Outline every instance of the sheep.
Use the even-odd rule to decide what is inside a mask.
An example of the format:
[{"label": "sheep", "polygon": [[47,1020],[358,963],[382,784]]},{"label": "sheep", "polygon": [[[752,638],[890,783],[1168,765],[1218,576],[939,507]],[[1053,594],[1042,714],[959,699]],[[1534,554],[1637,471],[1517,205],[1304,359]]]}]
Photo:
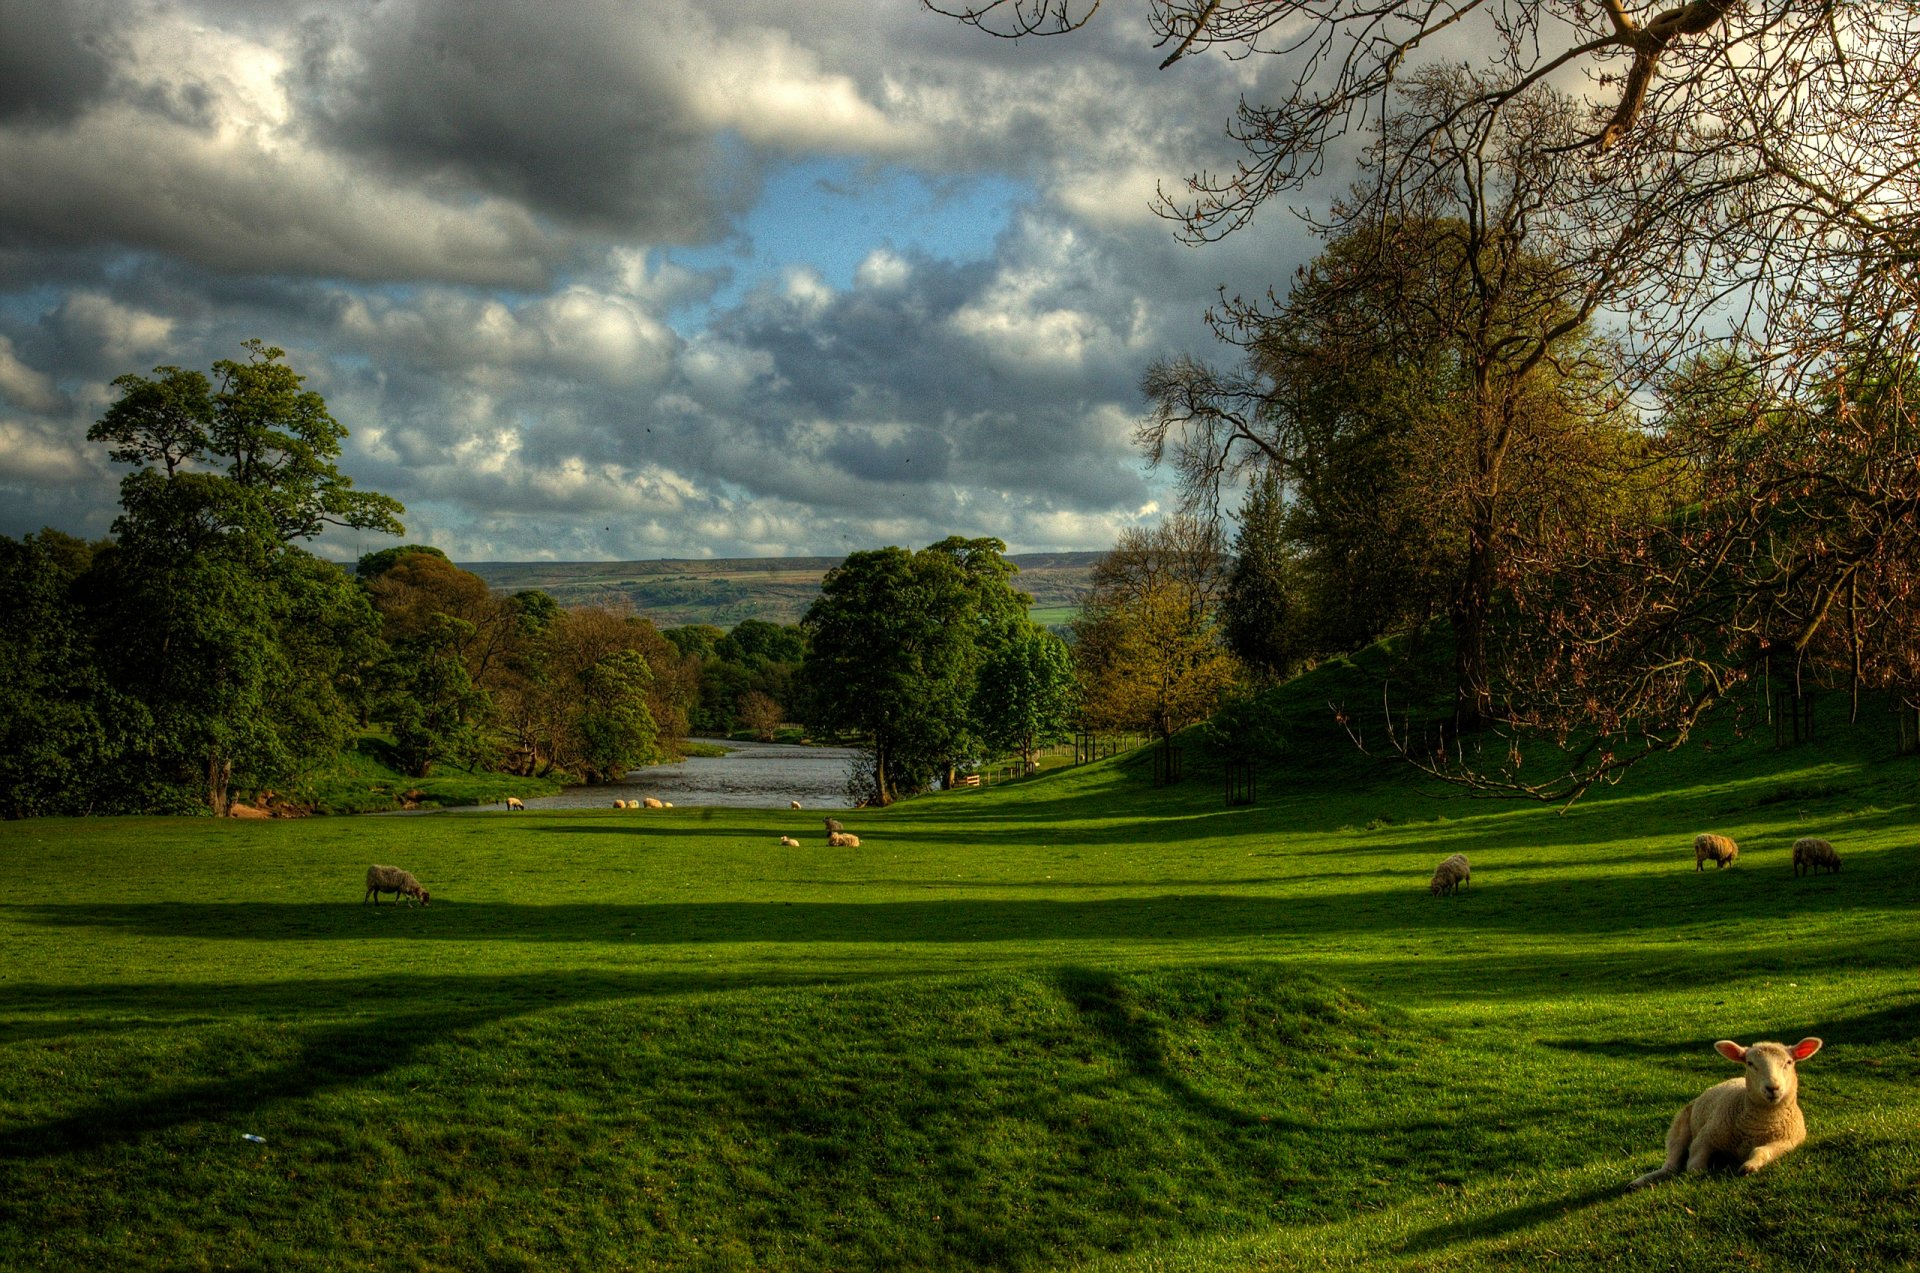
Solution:
[{"label": "sheep", "polygon": [[506,801],[506,809],[509,811],[524,811],[526,807],[523,801],[515,797],[508,797]]},{"label": "sheep", "polygon": [[667,807],[662,801],[657,798],[649,796],[643,799],[639,804],[646,809],[659,809]]},{"label": "sheep", "polygon": [[856,848],[860,847],[860,841],[858,836],[850,833],[838,832],[830,832],[829,837],[829,846],[836,847]]},{"label": "sheep", "polygon": [[1832,845],[1824,839],[1809,836],[1798,839],[1794,842],[1792,849],[1793,870],[1796,877],[1802,874],[1803,868],[1809,875],[1822,868],[1834,873],[1840,871],[1840,860]]},{"label": "sheep", "polygon": [[803,806],[799,800],[790,800],[790,810],[801,810]]},{"label": "sheep", "polygon": [[628,802],[624,799],[615,799],[613,807],[618,810],[623,810],[628,808]]},{"label": "sheep", "polygon": [[1465,854],[1455,853],[1442,860],[1436,868],[1430,883],[1430,893],[1435,896],[1454,892],[1470,882],[1470,867]]},{"label": "sheep", "polygon": [[825,828],[829,834],[837,834],[843,832],[845,828],[839,821],[831,817],[827,817],[823,819]]},{"label": "sheep", "polygon": [[1715,860],[1717,869],[1731,865],[1737,858],[1739,851],[1737,843],[1729,837],[1712,833],[1703,833],[1695,837],[1696,871],[1703,870],[1705,860]]},{"label": "sheep", "polygon": [[1735,1163],[1740,1174],[1750,1175],[1797,1147],[1805,1138],[1804,1119],[1797,1102],[1797,1064],[1821,1050],[1823,1040],[1809,1036],[1790,1048],[1777,1042],[1759,1042],[1747,1048],[1731,1040],[1718,1040],[1713,1048],[1728,1059],[1746,1065],[1746,1075],[1715,1084],[1679,1111],[1668,1132],[1664,1166],[1633,1179],[1628,1188],[1640,1188],[1677,1175],[1681,1171],[1702,1172],[1721,1159]]},{"label": "sheep", "polygon": [[782,835],[779,842],[782,847],[800,847],[800,842],[793,837]]},{"label": "sheep", "polygon": [[366,876],[366,894],[363,898],[363,904],[369,900],[379,906],[379,894],[392,893],[396,895],[396,905],[404,899],[417,899],[422,906],[429,905],[430,895],[410,872],[390,866],[373,865],[368,868]]}]

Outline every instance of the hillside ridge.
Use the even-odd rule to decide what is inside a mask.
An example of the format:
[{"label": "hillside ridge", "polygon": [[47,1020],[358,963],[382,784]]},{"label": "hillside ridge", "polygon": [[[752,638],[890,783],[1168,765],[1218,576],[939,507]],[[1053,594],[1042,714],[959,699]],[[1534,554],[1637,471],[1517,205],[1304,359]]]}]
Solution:
[{"label": "hillside ridge", "polygon": [[[583,562],[457,562],[499,591],[542,590],[564,605],[627,605],[663,628],[701,622],[726,627],[748,619],[796,623],[818,594],[820,582],[845,557],[811,556],[776,558],[683,559]],[[1104,553],[1093,551],[1010,554],[1008,559],[1019,569],[1015,585],[1032,595],[1036,618],[1049,623],[1063,622],[1082,603],[1090,586],[1092,567]]]}]

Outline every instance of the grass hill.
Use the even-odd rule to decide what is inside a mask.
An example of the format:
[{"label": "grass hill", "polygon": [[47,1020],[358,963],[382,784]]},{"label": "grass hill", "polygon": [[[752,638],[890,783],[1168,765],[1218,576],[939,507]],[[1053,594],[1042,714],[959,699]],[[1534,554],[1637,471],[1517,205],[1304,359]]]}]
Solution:
[{"label": "grass hill", "polygon": [[[9,896],[0,906],[0,1268],[1086,1270],[1920,1268],[1920,989],[1915,983],[1917,759],[1892,756],[1892,729],[1840,727],[1830,711],[1815,743],[1783,750],[1726,735],[1648,765],[1570,810],[1464,799],[1332,746],[1298,747],[1312,767],[1264,766],[1257,806],[1227,808],[1214,768],[1194,747],[1185,783],[1157,789],[1145,753],[846,816],[862,847],[829,849],[813,815],[735,809],[338,818],[252,823],[143,819],[0,823]],[[1801,1081],[1809,1143],[1759,1176],[1691,1178],[1628,1195],[1623,1183],[1656,1164],[1679,1104],[1733,1072],[1711,1043],[1824,1036]],[[435,894],[429,909],[361,905],[361,875],[373,861],[411,868]],[[1795,879],[1787,846],[1807,832],[1835,841],[1842,873]],[[1734,868],[1695,872],[1689,842],[1707,828],[1742,842]],[[1461,897],[1428,896],[1433,862],[1459,849],[1475,873]],[[1325,728],[1303,705],[1294,732]]]},{"label": "grass hill", "polygon": [[[821,579],[841,558],[819,557],[564,563],[536,562],[481,562],[460,564],[495,588],[507,591],[543,589],[564,605],[627,603],[661,628],[702,622],[728,627],[748,618],[785,623],[797,622],[817,595]],[[1013,554],[1009,559],[1021,569],[1015,584],[1034,596],[1034,618],[1048,624],[1067,622],[1090,586],[1091,567],[1102,553]]]}]

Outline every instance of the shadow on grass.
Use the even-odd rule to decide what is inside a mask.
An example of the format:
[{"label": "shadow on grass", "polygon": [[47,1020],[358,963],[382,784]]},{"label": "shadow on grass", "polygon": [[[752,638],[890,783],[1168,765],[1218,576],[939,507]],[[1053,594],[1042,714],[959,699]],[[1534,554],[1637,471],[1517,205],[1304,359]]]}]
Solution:
[{"label": "shadow on grass", "polygon": [[[1577,934],[1643,939],[1666,947],[1664,957],[1693,959],[1720,951],[1753,949],[1744,966],[1805,969],[1807,946],[1776,927],[1828,923],[1857,914],[1880,922],[1920,896],[1920,888],[1895,854],[1874,854],[1856,872],[1809,882],[1773,871],[1627,871],[1601,880],[1504,876],[1481,868],[1469,893],[1438,901],[1428,895],[1424,860],[1400,885],[1358,886],[1340,890],[1290,892],[1281,886],[1236,894],[1234,881],[1212,881],[1210,891],[1110,897],[936,897],[907,900],[605,901],[539,904],[459,900],[455,880],[430,908],[320,902],[277,904],[247,902],[35,903],[0,907],[7,921],[49,928],[119,930],[146,936],[259,941],[340,940],[475,940],[665,944],[693,942],[984,942],[1113,939],[1191,940],[1313,937],[1482,939],[1493,935],[1547,937]],[[1711,935],[1717,951],[1683,949],[1670,939]],[[1759,925],[1751,941],[1736,931],[1743,925]],[[1763,932],[1776,949],[1760,946]]]},{"label": "shadow on grass", "polygon": [[1597,1187],[1567,1198],[1551,1199],[1519,1206],[1495,1214],[1474,1216],[1463,1220],[1432,1227],[1409,1236],[1398,1249],[1409,1256],[1427,1254],[1459,1243],[1503,1237],[1553,1221],[1625,1194],[1626,1186],[1622,1184]]},{"label": "shadow on grass", "polygon": [[[1879,1045],[1909,1042],[1920,1036],[1920,999],[1912,999],[1848,1016],[1825,1016],[1809,1020],[1787,1020],[1759,1027],[1765,1034],[1699,1036],[1695,1038],[1655,1040],[1641,1039],[1542,1039],[1542,1045],[1566,1051],[1612,1057],[1679,1057],[1712,1055],[1714,1041],[1723,1037],[1736,1037],[1739,1042],[1752,1043],[1764,1038],[1790,1043],[1807,1036],[1821,1037],[1827,1046],[1819,1059],[1829,1065],[1840,1059],[1834,1047]],[[1737,1022],[1728,1029],[1738,1030]]]},{"label": "shadow on grass", "polygon": [[[0,1130],[0,1162],[45,1157],[129,1142],[188,1123],[238,1120],[275,1103],[365,1081],[410,1063],[421,1049],[482,1026],[554,1007],[758,989],[853,985],[877,979],[864,976],[788,978],[722,974],[624,976],[608,974],[533,974],[507,977],[393,977],[320,981],[82,987],[13,984],[0,993],[0,1014],[87,1014],[5,1026],[8,1041],[78,1034],[124,1034],[135,1028],[205,1027],[211,1020],[252,1030],[287,1031],[295,1046],[290,1058],[249,1071],[244,1049],[224,1064],[240,1071],[123,1099],[105,1101],[51,1121]],[[314,1018],[334,1013],[352,1015],[352,1021],[314,1025]],[[102,1013],[133,1015],[136,1021],[88,1019]]]}]

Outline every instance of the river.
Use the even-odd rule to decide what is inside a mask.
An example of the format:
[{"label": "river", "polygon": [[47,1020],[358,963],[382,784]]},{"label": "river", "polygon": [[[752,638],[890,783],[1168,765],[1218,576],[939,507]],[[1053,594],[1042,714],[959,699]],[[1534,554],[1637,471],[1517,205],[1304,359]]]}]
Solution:
[{"label": "river", "polygon": [[730,753],[721,757],[690,757],[682,762],[632,770],[622,783],[570,788],[558,795],[526,799],[528,809],[604,808],[621,799],[636,800],[651,796],[681,807],[713,806],[784,809],[796,798],[808,809],[847,808],[846,785],[849,763],[858,752],[850,748],[729,741]]}]

